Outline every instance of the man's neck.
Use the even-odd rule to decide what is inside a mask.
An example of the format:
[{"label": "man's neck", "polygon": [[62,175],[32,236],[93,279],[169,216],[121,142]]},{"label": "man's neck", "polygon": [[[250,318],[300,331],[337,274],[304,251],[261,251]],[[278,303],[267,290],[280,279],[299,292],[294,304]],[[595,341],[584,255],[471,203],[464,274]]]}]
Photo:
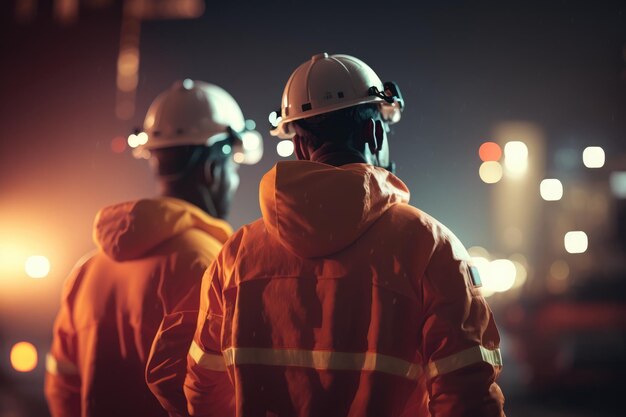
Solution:
[{"label": "man's neck", "polygon": [[364,155],[355,149],[348,147],[330,143],[326,143],[316,150],[311,155],[311,161],[318,162],[334,166],[340,166],[352,163],[368,163]]}]

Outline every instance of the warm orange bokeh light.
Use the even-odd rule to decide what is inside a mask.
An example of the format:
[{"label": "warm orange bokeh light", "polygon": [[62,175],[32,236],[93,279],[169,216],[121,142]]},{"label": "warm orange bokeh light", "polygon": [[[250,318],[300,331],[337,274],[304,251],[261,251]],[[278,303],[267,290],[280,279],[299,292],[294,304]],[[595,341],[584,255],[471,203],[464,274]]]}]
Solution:
[{"label": "warm orange bokeh light", "polygon": [[12,347],[10,354],[10,361],[14,369],[20,372],[30,372],[37,366],[38,360],[38,355],[35,346],[27,342],[19,342]]},{"label": "warm orange bokeh light", "polygon": [[485,162],[492,161],[499,161],[502,155],[502,150],[500,146],[494,142],[485,142],[480,146],[479,151],[479,156],[481,160]]}]

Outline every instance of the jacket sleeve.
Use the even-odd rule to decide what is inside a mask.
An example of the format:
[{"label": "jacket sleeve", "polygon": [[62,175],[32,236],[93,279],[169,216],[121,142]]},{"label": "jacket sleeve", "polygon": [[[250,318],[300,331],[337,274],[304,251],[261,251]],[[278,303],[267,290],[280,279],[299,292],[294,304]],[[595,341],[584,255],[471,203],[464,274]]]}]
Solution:
[{"label": "jacket sleeve", "polygon": [[163,317],[159,328],[153,341],[146,367],[146,381],[148,386],[163,407],[172,417],[187,416],[187,406],[183,391],[183,385],[186,369],[186,357],[196,328],[199,306],[200,289],[202,278],[208,264],[206,260],[198,258],[196,253],[178,253],[173,255],[168,264],[164,269],[159,288],[159,294],[163,307]]},{"label": "jacket sleeve", "polygon": [[450,233],[442,232],[436,243],[423,280],[424,324],[422,330],[422,351],[430,400],[429,407],[432,417],[459,417],[464,416],[503,417],[503,393],[495,382],[502,365],[499,347],[499,335],[490,309],[479,292],[479,278],[477,270],[470,265],[470,258],[462,244]]},{"label": "jacket sleeve", "polygon": [[78,342],[72,315],[74,294],[83,273],[83,266],[74,269],[65,283],[61,299],[61,306],[53,328],[53,339],[51,349],[46,358],[46,370],[44,386],[44,392],[49,408],[52,417],[81,417],[81,381],[78,363]]},{"label": "jacket sleeve", "polygon": [[190,415],[206,417],[213,416],[227,417],[235,415],[235,398],[234,389],[227,371],[221,348],[221,331],[223,323],[223,311],[222,299],[220,258],[218,258],[208,270],[203,279],[201,294],[200,311],[198,316],[196,332],[187,357],[187,374],[184,385],[184,389]]}]

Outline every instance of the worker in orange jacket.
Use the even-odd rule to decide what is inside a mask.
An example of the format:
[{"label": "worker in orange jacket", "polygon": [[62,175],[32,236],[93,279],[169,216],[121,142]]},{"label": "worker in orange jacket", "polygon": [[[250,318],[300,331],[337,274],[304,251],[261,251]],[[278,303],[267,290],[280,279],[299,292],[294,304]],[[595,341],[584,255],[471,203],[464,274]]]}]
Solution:
[{"label": "worker in orange jacket", "polygon": [[282,138],[292,138],[299,161],[279,162],[260,182],[260,203],[263,217],[239,230],[230,238],[204,277],[198,327],[189,351],[187,375],[184,387],[190,414],[197,416],[341,416],[360,417],[435,416],[503,416],[503,395],[495,381],[501,369],[499,335],[490,310],[479,291],[480,277],[463,245],[443,224],[409,204],[409,189],[391,172],[387,140],[387,125],[399,121],[404,103],[396,83],[383,83],[369,66],[353,56],[319,54],[293,71],[284,91],[280,113],[270,116],[276,127],[271,133]]},{"label": "worker in orange jacket", "polygon": [[195,328],[202,275],[233,231],[224,220],[239,182],[236,162],[257,162],[262,151],[260,136],[256,131],[246,131],[243,115],[234,99],[219,86],[187,79],[174,85],[155,99],[146,115],[143,132],[129,138],[129,144],[136,146],[135,156],[149,158],[161,187],[161,197],[117,204],[100,210],[95,221],[93,235],[98,250],[79,263],[65,283],[60,310],[54,326],[52,347],[46,365],[45,394],[53,417],[134,416],[187,416],[183,387],[187,354]]}]

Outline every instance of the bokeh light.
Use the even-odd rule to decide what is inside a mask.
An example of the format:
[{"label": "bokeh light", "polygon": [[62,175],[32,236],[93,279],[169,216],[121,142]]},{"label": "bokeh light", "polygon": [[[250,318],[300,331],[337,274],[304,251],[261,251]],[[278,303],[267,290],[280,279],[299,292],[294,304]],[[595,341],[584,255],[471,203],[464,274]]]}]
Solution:
[{"label": "bokeh light", "polygon": [[626,172],[619,171],[610,173],[610,184],[611,190],[614,196],[618,198],[622,199],[626,198]]},{"label": "bokeh light", "polygon": [[501,180],[503,173],[502,167],[500,163],[495,161],[488,161],[482,163],[479,169],[479,175],[482,181],[488,184],[493,184],[498,182]]},{"label": "bokeh light", "polygon": [[137,142],[139,146],[145,145],[148,141],[148,134],[145,132],[141,132],[137,134]]},{"label": "bokeh light", "polygon": [[580,157],[579,153],[575,149],[569,148],[561,148],[556,151],[554,159],[555,166],[558,170],[562,170],[566,171],[575,169],[579,165],[580,161]]},{"label": "bokeh light", "polygon": [[600,168],[604,166],[605,160],[605,154],[603,148],[595,146],[591,146],[584,149],[582,157],[583,157],[583,161],[584,165],[588,168]]},{"label": "bokeh light", "polygon": [[247,119],[246,121],[245,119],[245,128],[249,131],[256,129],[256,123],[255,121],[251,119]]},{"label": "bokeh light", "polygon": [[547,201],[557,201],[561,199],[563,195],[563,187],[561,181],[557,179],[543,179],[540,184],[540,194],[543,199]]},{"label": "bokeh light", "polygon": [[117,68],[118,68],[117,85],[119,90],[125,92],[135,91],[138,81],[139,55],[139,49],[135,47],[128,47],[120,52],[118,59],[118,63]]},{"label": "bokeh light", "polygon": [[47,276],[50,270],[50,262],[45,256],[37,255],[32,256],[28,257],[25,263],[25,271],[28,276],[32,278],[43,278]]},{"label": "bokeh light", "polygon": [[35,346],[27,342],[17,342],[12,348],[10,352],[10,361],[13,368],[19,372],[30,372],[37,366],[38,360],[38,355]]},{"label": "bokeh light", "polygon": [[236,152],[233,156],[233,158],[234,162],[239,163],[243,163],[245,159],[245,157],[244,153],[240,152]]},{"label": "bokeh light", "polygon": [[516,271],[515,276],[514,282],[511,288],[518,288],[522,286],[526,282],[528,274],[527,268],[523,263],[518,261],[512,258],[510,259],[514,266]]},{"label": "bokeh light", "polygon": [[553,262],[550,267],[550,276],[558,280],[564,280],[568,278],[570,271],[569,265],[563,260],[560,259]]},{"label": "bokeh light", "polygon": [[511,141],[506,143],[504,149],[505,165],[507,172],[513,177],[519,177],[526,172],[528,164],[528,149],[525,143],[520,141]]},{"label": "bokeh light", "polygon": [[194,86],[194,81],[188,78],[186,79],[184,79],[182,83],[184,89],[189,90],[191,90]]},{"label": "bokeh light", "polygon": [[488,250],[483,247],[479,246],[473,246],[467,249],[468,252],[471,257],[479,257],[487,259],[490,257]]},{"label": "bokeh light", "polygon": [[570,231],[565,234],[564,239],[564,245],[567,252],[572,254],[583,253],[587,250],[588,246],[588,238],[585,232],[581,231]]},{"label": "bokeh light", "polygon": [[294,145],[292,141],[290,140],[281,140],[277,145],[276,149],[279,156],[284,157],[288,157],[292,155],[294,151]]},{"label": "bokeh light", "polygon": [[135,134],[130,134],[128,137],[127,142],[129,147],[134,148],[138,147],[140,145],[138,136]]},{"label": "bokeh light", "polygon": [[527,276],[527,267],[517,260],[501,259],[496,259],[490,262],[487,258],[480,256],[472,256],[471,261],[472,265],[478,269],[481,278],[482,284],[480,288],[481,293],[484,297],[488,297],[498,292],[505,292],[513,288],[519,287],[525,283]]},{"label": "bokeh light", "polygon": [[564,265],[567,268],[562,271],[556,273],[560,273],[567,272],[569,275],[569,268],[565,262],[561,266],[550,269],[551,273],[549,274],[545,283],[547,291],[553,294],[561,294],[567,291],[569,284],[569,280],[567,280],[568,275],[561,275],[559,276],[552,273],[553,269],[558,268]]},{"label": "bokeh light", "polygon": [[489,275],[488,284],[491,290],[498,292],[503,292],[512,288],[515,282],[517,271],[514,263],[507,259],[497,259],[490,262],[489,267]]},{"label": "bokeh light", "polygon": [[252,151],[258,149],[261,143],[262,138],[258,132],[250,131],[246,131],[241,134],[244,149],[248,151]]},{"label": "bokeh light", "polygon": [[497,143],[493,142],[485,142],[480,146],[479,151],[479,155],[480,159],[484,162],[493,161],[499,161],[502,155],[502,149]]},{"label": "bokeh light", "polygon": [[[259,162],[263,155],[263,143],[261,134],[257,131],[253,130],[248,130],[241,133],[243,152],[236,152],[233,158],[234,158],[235,162],[249,164],[255,164]],[[245,121],[250,126],[255,123],[251,120]],[[250,124],[247,122],[253,122]],[[238,154],[242,154],[239,157]]]},{"label": "bokeh light", "polygon": [[122,153],[126,150],[127,144],[126,140],[123,137],[119,136],[114,138],[111,141],[111,150],[115,153]]},{"label": "bokeh light", "polygon": [[280,112],[274,111],[272,112],[271,112],[268,118],[269,121],[272,126],[274,127],[278,126],[278,125],[282,119],[282,118],[279,113]]}]

